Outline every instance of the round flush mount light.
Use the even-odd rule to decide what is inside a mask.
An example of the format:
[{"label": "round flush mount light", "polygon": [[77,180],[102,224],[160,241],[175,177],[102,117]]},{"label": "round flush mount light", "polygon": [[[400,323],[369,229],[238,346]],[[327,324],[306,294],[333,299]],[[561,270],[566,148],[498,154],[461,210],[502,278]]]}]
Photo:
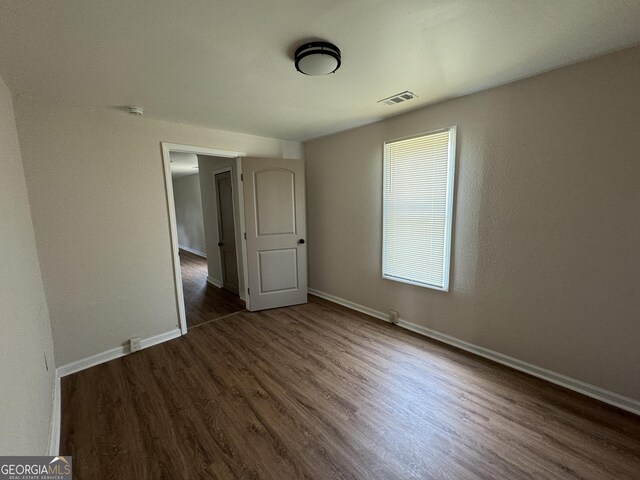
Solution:
[{"label": "round flush mount light", "polygon": [[341,53],[338,47],[328,42],[317,41],[315,42],[305,43],[297,48],[294,56],[296,69],[303,74],[311,76],[319,76],[334,73],[341,65]]}]

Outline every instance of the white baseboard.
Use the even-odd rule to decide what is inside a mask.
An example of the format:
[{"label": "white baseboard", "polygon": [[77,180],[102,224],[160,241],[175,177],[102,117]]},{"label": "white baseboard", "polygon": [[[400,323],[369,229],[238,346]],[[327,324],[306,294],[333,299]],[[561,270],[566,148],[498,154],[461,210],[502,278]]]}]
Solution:
[{"label": "white baseboard", "polygon": [[60,377],[56,370],[54,378],[54,384],[52,396],[52,410],[50,428],[48,447],[48,456],[58,456],[60,448],[61,420],[61,386]]},{"label": "white baseboard", "polygon": [[206,253],[198,251],[199,250],[192,249],[188,247],[180,246],[179,244],[179,249],[184,250],[188,252],[196,255],[206,259],[207,257]]},{"label": "white baseboard", "polygon": [[[56,372],[59,377],[63,377],[89,368],[96,365],[104,363],[111,360],[119,358],[130,353],[129,346],[121,346],[94,355],[62,366],[57,368]],[[142,339],[141,344],[143,349],[181,336],[181,330],[177,327],[176,329],[148,338]]]},{"label": "white baseboard", "polygon": [[[640,416],[640,401],[627,397],[581,381],[494,351],[436,331],[429,328],[400,319],[398,325],[401,327],[485,358],[542,379],[633,413]],[[319,297],[382,320],[389,322],[389,316],[384,313],[355,303],[327,293],[309,288],[308,292]]]},{"label": "white baseboard", "polygon": [[385,321],[389,322],[389,315],[385,314],[382,312],[366,307],[330,294],[317,290],[308,287],[308,293],[341,305],[368,315]]},{"label": "white baseboard", "polygon": [[207,282],[219,288],[223,288],[223,284],[222,281],[216,279],[210,276],[207,277]]}]

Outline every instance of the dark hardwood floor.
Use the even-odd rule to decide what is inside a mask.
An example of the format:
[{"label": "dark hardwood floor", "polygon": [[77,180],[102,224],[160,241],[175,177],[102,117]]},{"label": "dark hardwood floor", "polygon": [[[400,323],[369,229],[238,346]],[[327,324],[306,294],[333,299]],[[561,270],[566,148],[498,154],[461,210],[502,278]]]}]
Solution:
[{"label": "dark hardwood floor", "polygon": [[208,271],[206,259],[180,249],[180,259],[187,325],[188,329],[245,309],[245,303],[236,295],[224,289],[215,286],[207,282],[207,275]]},{"label": "dark hardwood floor", "polygon": [[311,296],[310,304],[255,313],[240,312],[198,327],[182,337],[62,379],[63,411],[61,454],[73,456],[74,478],[85,480],[114,479],[471,479],[640,479],[640,418],[526,375]]}]

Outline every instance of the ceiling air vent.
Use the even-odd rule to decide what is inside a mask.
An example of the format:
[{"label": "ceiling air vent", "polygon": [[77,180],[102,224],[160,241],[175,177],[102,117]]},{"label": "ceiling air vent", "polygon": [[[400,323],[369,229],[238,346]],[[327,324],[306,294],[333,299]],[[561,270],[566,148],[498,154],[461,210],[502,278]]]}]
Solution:
[{"label": "ceiling air vent", "polygon": [[402,92],[380,100],[376,103],[381,103],[387,105],[393,105],[418,97],[413,92],[407,91]]}]

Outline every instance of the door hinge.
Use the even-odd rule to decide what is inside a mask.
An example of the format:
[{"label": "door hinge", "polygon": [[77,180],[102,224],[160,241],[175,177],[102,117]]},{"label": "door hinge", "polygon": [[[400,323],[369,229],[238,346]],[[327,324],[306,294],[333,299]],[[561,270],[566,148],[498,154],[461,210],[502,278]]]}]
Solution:
[{"label": "door hinge", "polygon": [[247,239],[247,235],[245,231],[244,233],[244,239],[246,240]]},{"label": "door hinge", "polygon": [[244,176],[242,172],[241,175],[241,181],[244,181]]},{"label": "door hinge", "polygon": [[250,288],[247,288],[247,295],[250,295]]}]

